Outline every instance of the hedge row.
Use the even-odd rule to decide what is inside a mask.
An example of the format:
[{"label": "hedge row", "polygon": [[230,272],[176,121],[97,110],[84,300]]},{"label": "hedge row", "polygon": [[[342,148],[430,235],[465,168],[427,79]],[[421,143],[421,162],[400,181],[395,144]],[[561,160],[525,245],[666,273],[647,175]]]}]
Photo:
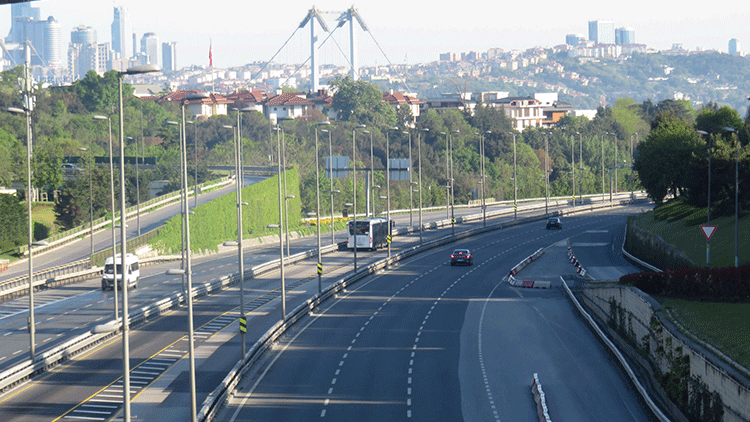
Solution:
[{"label": "hedge row", "polygon": [[685,268],[674,271],[666,271],[659,273],[647,272],[630,274],[622,276],[618,282],[625,284],[632,285],[647,293],[671,297],[694,300],[703,300],[729,302],[750,302],[750,264],[738,267],[728,267],[715,269],[703,268]]}]

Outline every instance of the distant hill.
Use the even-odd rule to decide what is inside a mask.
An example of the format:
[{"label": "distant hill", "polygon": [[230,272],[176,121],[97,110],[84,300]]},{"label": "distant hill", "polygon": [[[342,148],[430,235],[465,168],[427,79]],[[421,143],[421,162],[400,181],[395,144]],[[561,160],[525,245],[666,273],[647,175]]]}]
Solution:
[{"label": "distant hill", "polygon": [[712,52],[701,52],[682,55],[652,54],[641,53],[615,59],[572,58],[563,53],[555,54],[548,50],[545,58],[527,66],[512,70],[490,61],[472,63],[466,62],[455,64],[435,63],[431,72],[423,68],[420,73],[409,73],[406,78],[411,90],[416,92],[420,99],[432,98],[444,93],[494,91],[506,91],[513,95],[532,95],[539,92],[558,92],[560,100],[568,102],[578,109],[594,109],[603,104],[613,105],[617,98],[629,97],[640,103],[650,98],[654,103],[666,99],[688,99],[696,109],[709,102],[727,105],[737,110],[744,118],[748,105],[747,97],[750,93],[750,58]]}]

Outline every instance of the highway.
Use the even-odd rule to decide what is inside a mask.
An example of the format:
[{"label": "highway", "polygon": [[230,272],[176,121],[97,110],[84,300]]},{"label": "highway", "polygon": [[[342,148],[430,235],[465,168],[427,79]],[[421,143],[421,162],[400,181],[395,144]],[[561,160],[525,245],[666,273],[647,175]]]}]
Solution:
[{"label": "highway", "polygon": [[[101,290],[99,278],[35,292],[35,344],[37,356],[71,339],[90,331],[93,326],[114,319],[114,292]],[[28,358],[29,339],[28,332],[28,296],[23,296],[0,303],[0,366],[0,372]],[[147,305],[182,290],[181,279],[164,275],[165,271],[180,265],[176,262],[142,267],[139,288],[130,290],[129,299],[131,309]],[[210,281],[221,275],[237,272],[236,252],[194,258],[194,279],[196,283]],[[89,253],[89,238],[84,238],[35,258],[36,266],[42,266],[47,259],[54,257],[54,265],[75,261]],[[249,248],[245,248],[244,261],[245,268],[276,259],[279,253],[277,244],[262,244]],[[143,227],[156,228],[179,211],[179,202],[145,214],[141,218]],[[317,248],[315,236],[292,240],[290,248],[291,254]],[[398,227],[407,227],[411,218],[416,225],[419,214],[415,211],[412,216],[407,213],[392,216]],[[209,201],[223,194],[232,194],[232,186],[199,196],[199,204]],[[101,243],[101,248],[112,247],[109,229],[96,233],[97,241]],[[424,222],[445,219],[445,210],[424,213]],[[457,217],[478,213],[477,209],[456,208],[455,213]],[[251,184],[263,179],[259,177],[245,177],[244,185]],[[345,241],[345,233],[341,230],[335,234],[337,241]],[[322,235],[323,244],[330,244],[330,234]],[[428,236],[437,236],[438,232],[433,231]],[[493,210],[502,209],[497,205]],[[133,231],[133,223],[128,230]]]},{"label": "highway", "polygon": [[[0,420],[54,420],[58,415],[74,420],[97,400],[111,401],[110,409],[87,410],[106,419],[118,413],[117,381],[121,372],[119,339],[115,339],[67,365],[38,377],[23,387],[0,396]],[[140,380],[134,378],[134,414],[159,416],[159,408],[166,415],[175,415],[175,403],[180,403],[183,413],[187,389],[187,376],[185,370],[185,308],[175,310],[138,327],[131,334],[131,367],[137,372],[139,365],[149,368]],[[196,331],[207,330],[203,338],[197,335],[199,355],[199,404],[239,358],[238,338],[236,334],[237,286],[218,294],[201,299],[196,305]],[[266,277],[245,283],[247,310],[250,316],[248,339],[257,338],[280,317],[278,298],[278,275],[270,274]],[[316,292],[313,262],[288,268],[287,280],[288,286],[288,309]],[[180,289],[180,281],[163,275],[168,264],[147,275],[133,295],[146,301]],[[195,260],[196,281],[231,272],[236,266],[236,256],[223,258],[215,256]],[[326,267],[324,287],[339,277],[350,268],[351,252],[323,256]],[[525,226],[496,232],[504,242],[517,242],[530,228]],[[502,268],[494,270],[499,274],[507,273],[515,258],[496,256],[490,261],[503,262]],[[566,229],[561,232],[540,231],[543,237],[563,235],[574,219],[588,219],[582,216],[566,218]],[[524,242],[511,248],[505,253],[523,255],[533,245]],[[362,266],[384,255],[384,250],[376,253],[361,252]],[[78,289],[91,289],[79,295],[103,295],[96,284],[89,287],[76,285]],[[98,314],[111,315],[111,300],[108,304],[105,297]],[[263,253],[253,251],[251,260],[246,257],[246,265],[253,265],[252,260],[264,260]],[[432,278],[447,269],[460,271],[466,269],[434,266]],[[462,327],[452,327],[445,338],[454,338]],[[95,313],[93,304],[81,318],[85,321]],[[279,250],[269,244],[267,254],[272,257]],[[398,242],[413,241],[419,236],[396,238]],[[444,274],[434,286],[446,288]],[[425,232],[425,237],[444,235],[441,231]],[[439,292],[430,290],[425,297],[432,299]],[[543,222],[532,223],[535,232],[543,226]],[[480,251],[480,260],[474,268],[478,269],[486,254]],[[474,287],[488,288],[492,283],[481,283]],[[159,391],[159,400],[155,401],[153,390]],[[455,355],[455,345],[447,356]],[[483,248],[497,249],[497,244]],[[414,273],[426,272],[419,267]],[[64,302],[73,303],[76,299],[71,298]],[[432,260],[429,254],[422,260]],[[444,256],[437,260],[444,264]],[[475,278],[470,272],[466,278]],[[121,401],[122,386],[118,393]],[[306,240],[314,244],[314,238]],[[178,415],[174,420],[183,420]]]},{"label": "highway", "polygon": [[[544,385],[553,420],[597,421],[645,421],[652,417],[625,376],[578,315],[560,288],[559,276],[570,276],[576,270],[566,259],[568,237],[575,250],[591,249],[593,268],[615,268],[615,273],[638,271],[630,265],[612,261],[593,244],[620,245],[627,209],[566,218],[564,230],[548,231],[539,223],[517,226],[428,251],[358,284],[289,331],[270,353],[264,365],[257,368],[234,395],[219,421],[331,420],[336,421],[403,420],[532,421],[537,415],[530,389],[532,375],[538,372]],[[511,267],[535,250],[550,246],[548,256],[532,265],[522,276],[558,280],[551,290],[518,289],[501,281]],[[474,267],[450,267],[446,258],[456,246],[469,247],[475,255]]]}]

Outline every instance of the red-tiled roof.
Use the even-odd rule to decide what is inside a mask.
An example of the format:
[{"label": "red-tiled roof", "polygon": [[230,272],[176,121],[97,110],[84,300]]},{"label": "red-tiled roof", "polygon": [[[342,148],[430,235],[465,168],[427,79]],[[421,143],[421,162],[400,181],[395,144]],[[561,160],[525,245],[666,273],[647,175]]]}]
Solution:
[{"label": "red-tiled roof", "polygon": [[393,92],[395,93],[383,93],[383,101],[393,105],[394,104],[407,104],[411,105],[424,104],[424,102],[416,98],[399,93]]},{"label": "red-tiled roof", "polygon": [[257,90],[247,91],[249,90],[242,90],[227,95],[226,98],[235,102],[241,102],[250,104],[254,104],[261,103],[269,97],[267,93]]},{"label": "red-tiled roof", "polygon": [[304,98],[300,97],[300,93],[285,93],[271,97],[266,101],[266,105],[271,106],[275,106],[284,105],[288,106],[301,105],[312,105],[313,103]]},{"label": "red-tiled roof", "polygon": [[205,92],[200,90],[179,90],[162,96],[157,102],[160,104],[171,101],[171,102],[180,103],[185,102],[185,104],[195,104],[199,103],[208,104],[228,104],[233,102],[225,96],[217,93],[209,93],[209,98],[195,99],[184,101],[188,95],[201,92]]}]

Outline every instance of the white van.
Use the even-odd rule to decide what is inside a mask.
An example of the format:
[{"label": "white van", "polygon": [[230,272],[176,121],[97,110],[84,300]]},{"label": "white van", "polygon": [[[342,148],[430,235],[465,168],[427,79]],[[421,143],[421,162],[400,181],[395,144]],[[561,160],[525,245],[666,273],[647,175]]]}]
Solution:
[{"label": "white van", "polygon": [[[114,273],[116,269],[118,287],[122,289],[122,278],[123,268],[121,254],[117,254],[116,257],[116,266],[115,268],[113,257],[106,258],[101,285],[103,291],[109,289],[114,289]],[[137,288],[138,281],[140,276],[138,256],[128,253],[125,259],[127,273],[125,277],[129,287]]]}]

